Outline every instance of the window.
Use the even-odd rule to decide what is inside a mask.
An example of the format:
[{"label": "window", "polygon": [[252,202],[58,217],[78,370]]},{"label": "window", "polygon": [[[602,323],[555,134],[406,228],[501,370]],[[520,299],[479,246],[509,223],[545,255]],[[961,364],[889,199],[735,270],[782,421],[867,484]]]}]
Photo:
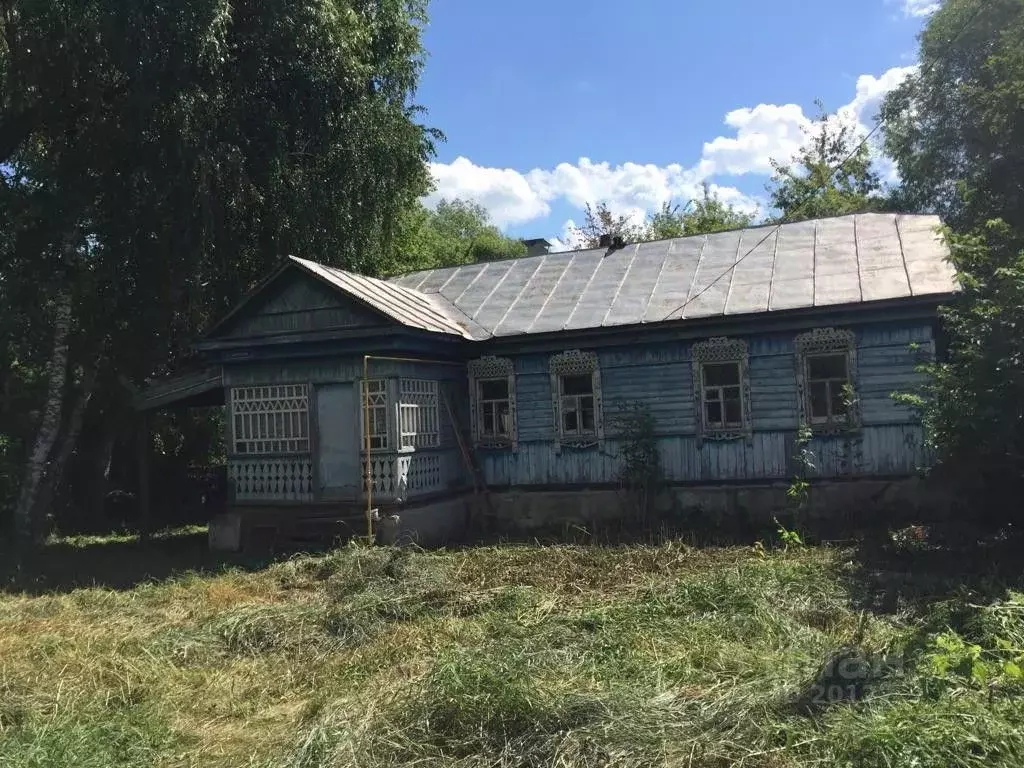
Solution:
[{"label": "window", "polygon": [[[364,452],[367,440],[367,431],[369,432],[369,446],[371,450],[386,450],[388,446],[388,404],[387,383],[384,379],[362,381],[361,391],[360,410],[363,420],[363,427],[361,448]],[[369,425],[367,430],[367,420]]]},{"label": "window", "polygon": [[499,379],[482,379],[477,381],[477,393],[479,429],[480,437],[499,440],[507,440],[511,438],[511,418],[509,384],[507,377]]},{"label": "window", "polygon": [[550,370],[557,446],[586,447],[594,445],[603,437],[600,380],[597,354],[575,350],[552,356],[550,364]]},{"label": "window", "polygon": [[309,452],[308,412],[309,408],[308,387],[305,383],[231,388],[231,406],[234,450],[236,454],[304,453]]},{"label": "window", "polygon": [[705,424],[712,428],[742,427],[742,404],[740,363],[730,363],[708,364],[703,365],[704,391],[704,412]]},{"label": "window", "polygon": [[857,426],[857,412],[853,376],[855,369],[855,338],[852,332],[844,330],[825,328],[798,335],[795,342],[797,354],[797,374],[801,423],[810,425],[815,431],[823,431],[847,429]]},{"label": "window", "polygon": [[471,405],[471,426],[475,445],[484,448],[514,448],[516,444],[516,415],[514,366],[510,359],[489,356],[468,362],[467,368],[469,376]]},{"label": "window", "polygon": [[399,379],[399,433],[400,447],[405,449],[439,446],[438,381],[415,379]]},{"label": "window", "polygon": [[713,338],[693,345],[692,351],[698,444],[706,439],[733,439],[751,436],[751,423],[749,407],[748,347],[745,341],[723,338]]},{"label": "window", "polygon": [[596,435],[596,430],[593,379],[591,374],[559,376],[562,418],[561,427],[562,435]]},{"label": "window", "polygon": [[808,395],[810,420],[812,424],[825,423],[836,421],[845,421],[848,413],[848,403],[844,391],[849,384],[846,353],[841,354],[811,355],[806,357]]}]

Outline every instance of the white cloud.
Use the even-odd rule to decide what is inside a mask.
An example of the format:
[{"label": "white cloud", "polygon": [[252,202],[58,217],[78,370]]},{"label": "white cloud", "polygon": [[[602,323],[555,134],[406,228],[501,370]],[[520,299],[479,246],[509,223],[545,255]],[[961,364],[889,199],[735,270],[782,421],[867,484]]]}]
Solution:
[{"label": "white cloud", "polygon": [[[813,121],[798,104],[760,104],[754,107],[741,108],[728,113],[725,118],[725,124],[737,130],[735,136],[720,136],[705,144],[701,160],[697,167],[703,176],[722,174],[771,174],[771,161],[788,162],[805,143]],[[851,102],[839,108],[833,118],[856,126],[859,132],[866,134],[873,122],[883,97],[897,86],[911,73],[916,70],[916,66],[891,68],[878,77],[870,74],[862,75],[857,79],[854,98]]]},{"label": "white cloud", "polygon": [[[490,212],[493,221],[501,228],[548,217],[555,202],[564,202],[580,210],[588,203],[605,202],[616,215],[627,215],[637,222],[667,201],[684,203],[701,194],[701,184],[717,175],[770,175],[772,159],[787,163],[804,144],[814,123],[799,104],[763,104],[735,109],[725,116],[724,122],[735,133],[717,137],[705,143],[699,160],[689,168],[677,163],[662,166],[629,162],[616,165],[583,157],[575,163],[563,162],[552,168],[536,168],[523,173],[514,169],[479,166],[462,156],[450,163],[430,163],[436,189],[425,201],[430,206],[442,198],[462,198],[478,202]],[[864,74],[857,79],[853,100],[839,109],[833,119],[853,124],[862,135],[868,131],[883,96],[897,86],[915,67],[894,67],[879,76]],[[711,184],[712,192],[740,209],[754,213],[766,208],[761,202],[734,187]],[[568,221],[557,239],[560,246],[574,243],[574,221]]]},{"label": "white cloud", "polygon": [[913,17],[923,17],[928,16],[935,12],[940,6],[940,2],[933,0],[904,0],[903,6],[905,15]]},{"label": "white cloud", "polygon": [[[562,163],[551,169],[536,168],[523,174],[515,170],[481,167],[462,156],[451,163],[430,163],[436,189],[425,199],[426,205],[434,205],[442,198],[459,198],[473,200],[488,209],[494,222],[501,227],[545,217],[551,212],[550,204],[561,199],[580,210],[588,203],[605,202],[616,215],[626,215],[639,224],[648,213],[668,201],[686,202],[700,193],[701,182],[707,177],[699,168],[686,169],[677,164],[663,165],[628,163],[614,166],[606,162],[598,163],[584,157],[574,164]],[[747,210],[755,210],[759,204],[735,188],[713,185],[713,190],[723,199]]]},{"label": "white cloud", "polygon": [[483,205],[490,213],[493,221],[500,227],[532,220],[546,216],[550,213],[550,207],[530,185],[522,174],[512,169],[503,169],[479,166],[464,157],[459,157],[451,163],[430,163],[430,168],[435,184],[435,191],[428,195],[425,201],[427,205],[435,205],[442,198],[452,199],[457,198],[471,200]]},{"label": "white cloud", "polygon": [[839,117],[855,120],[862,125],[873,125],[884,96],[901,84],[906,77],[917,71],[917,65],[903,67],[893,67],[878,77],[868,74],[861,75],[857,80],[856,87],[856,93],[853,101],[838,110]]},{"label": "white cloud", "polygon": [[771,159],[787,160],[803,145],[811,123],[800,106],[793,104],[782,105],[760,104],[752,108],[742,108],[731,111],[725,117],[725,124],[736,129],[736,135],[732,137],[720,136],[704,144],[703,153],[699,167],[705,175],[724,174],[771,173]]}]

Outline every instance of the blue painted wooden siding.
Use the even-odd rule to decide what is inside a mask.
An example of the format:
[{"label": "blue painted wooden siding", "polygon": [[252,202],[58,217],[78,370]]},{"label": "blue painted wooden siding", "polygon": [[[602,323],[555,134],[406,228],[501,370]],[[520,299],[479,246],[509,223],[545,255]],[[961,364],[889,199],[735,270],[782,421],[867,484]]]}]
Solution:
[{"label": "blue painted wooden siding", "polygon": [[[445,399],[452,406],[456,423],[464,428],[468,423],[468,385],[464,366],[423,362],[405,362],[370,359],[369,374],[370,379],[415,378],[439,381],[440,446],[436,448],[422,448],[418,451],[441,453],[442,481],[445,488],[463,487],[470,479],[457,443],[453,422],[449,419]],[[351,382],[357,394],[363,374],[363,358],[358,357],[288,360],[271,363],[240,363],[223,367],[225,387],[287,383],[310,383],[315,397],[320,385],[332,386]],[[337,442],[336,436],[325,434],[329,430],[361,430],[360,412],[357,408],[350,414],[337,413],[329,408],[326,419],[318,423],[318,409],[311,405],[310,417],[318,437],[317,443],[332,446]],[[335,477],[333,485],[351,485]],[[358,485],[362,481],[357,476],[353,482]],[[315,455],[312,459],[317,463],[321,456]]]},{"label": "blue painted wooden siding", "polygon": [[[619,404],[642,402],[655,417],[662,462],[670,480],[701,481],[784,478],[792,474],[791,459],[798,417],[793,334],[749,337],[750,349],[751,411],[754,433],[752,441],[706,442],[699,448],[694,435],[696,418],[689,342],[645,348],[611,348],[599,351],[607,439],[600,448],[556,451],[553,443],[554,423],[547,355],[528,355],[516,359],[519,451],[487,451],[481,457],[488,484],[495,486],[613,483],[618,479],[620,441],[615,438],[614,415]],[[891,392],[912,388],[919,380],[915,368],[923,353],[931,351],[931,329],[928,325],[872,326],[857,328],[857,388],[863,424],[859,439],[816,438],[810,447],[816,454],[817,474],[824,476],[909,474],[924,465],[927,460],[921,430],[907,410],[892,399]],[[910,349],[912,342],[921,346],[918,352]]]}]

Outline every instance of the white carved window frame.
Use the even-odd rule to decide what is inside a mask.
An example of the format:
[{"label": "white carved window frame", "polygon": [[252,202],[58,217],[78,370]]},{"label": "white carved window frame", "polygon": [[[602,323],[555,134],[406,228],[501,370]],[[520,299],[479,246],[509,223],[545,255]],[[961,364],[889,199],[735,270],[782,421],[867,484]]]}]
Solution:
[{"label": "white carved window frame", "polygon": [[[471,434],[475,447],[487,449],[517,448],[517,436],[518,432],[516,400],[516,380],[513,361],[507,357],[485,356],[478,359],[469,361],[467,367],[469,381]],[[506,379],[508,391],[509,419],[509,434],[505,436],[487,435],[483,434],[480,391],[481,382]]]},{"label": "white carved window frame", "polygon": [[309,413],[310,407],[310,386],[306,383],[288,383],[284,384],[260,385],[232,387],[230,393],[231,415],[232,456],[283,455],[307,455],[311,450]]},{"label": "white carved window frame", "polygon": [[[698,447],[706,440],[730,440],[743,439],[750,441],[752,437],[751,401],[749,371],[749,347],[745,340],[716,337],[692,345],[691,353],[696,431]],[[707,424],[705,402],[704,366],[708,364],[728,364],[735,363],[739,370],[739,383],[741,403],[741,424],[737,426],[729,426],[711,425]],[[724,415],[724,401],[722,405]]]},{"label": "white carved window frame", "polygon": [[[799,423],[810,427],[814,434],[839,434],[857,430],[860,426],[860,412],[857,394],[857,372],[856,335],[850,330],[829,327],[814,329],[796,336],[794,342],[798,403]],[[847,376],[853,395],[846,417],[841,420],[814,423],[811,414],[808,361],[813,356],[832,354],[846,354]]]},{"label": "white carved window frame", "polygon": [[[554,430],[556,451],[560,451],[562,447],[577,448],[585,448],[598,445],[604,439],[604,427],[600,371],[598,355],[592,351],[570,350],[552,356],[549,361],[549,368],[554,420]],[[561,378],[567,376],[580,376],[590,374],[594,404],[594,430],[592,434],[565,434],[564,423],[562,409]]]}]

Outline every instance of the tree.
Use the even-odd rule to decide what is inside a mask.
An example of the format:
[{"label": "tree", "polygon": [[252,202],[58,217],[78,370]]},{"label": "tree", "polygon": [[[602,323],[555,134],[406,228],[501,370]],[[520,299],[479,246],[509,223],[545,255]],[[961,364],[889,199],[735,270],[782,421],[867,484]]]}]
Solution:
[{"label": "tree", "polygon": [[398,260],[391,269],[396,272],[426,269],[500,259],[510,259],[525,255],[526,247],[521,241],[506,237],[499,228],[490,222],[490,216],[484,207],[469,200],[441,200],[432,211],[417,200],[402,218],[397,244]]},{"label": "tree", "polygon": [[[89,404],[83,423],[105,435],[93,442],[108,446],[125,434],[134,419],[122,378],[140,384],[187,359],[189,341],[290,252],[374,275],[393,262],[397,216],[428,190],[427,158],[438,135],[420,124],[412,98],[422,65],[420,31],[425,18],[422,0],[300,2],[200,0],[87,0],[73,4],[27,0],[0,0],[0,220],[13,229],[0,236],[0,288],[47,325],[42,332],[15,321],[0,323],[4,386],[34,395],[32,410],[44,415],[12,439],[21,446],[7,454],[45,456],[40,484],[21,484],[18,520],[40,515],[33,498],[52,471],[54,457],[67,456],[77,402]],[[65,293],[72,311],[66,335],[61,329]],[[79,456],[103,468],[105,457]]]},{"label": "tree", "polygon": [[955,231],[966,232],[991,219],[1004,219],[1015,232],[1024,232],[1024,80],[1024,5],[1018,0],[948,0],[932,17],[920,37],[919,69],[886,97],[882,111],[886,126],[885,148],[899,166],[905,198],[916,208],[938,212]]},{"label": "tree", "polygon": [[636,224],[630,215],[615,215],[605,203],[601,202],[594,206],[587,204],[585,208],[585,221],[582,227],[576,227],[576,249],[597,248],[602,234],[621,237],[625,243],[632,243],[704,234],[746,227],[753,222],[754,216],[740,211],[730,204],[723,202],[706,181],[702,186],[702,198],[692,200],[684,206],[666,202],[641,225]]},{"label": "tree", "polygon": [[708,183],[704,182],[702,186],[702,197],[692,201],[682,208],[669,202],[664,203],[660,209],[649,217],[643,236],[644,241],[712,233],[746,227],[751,225],[754,219],[753,215],[739,211],[733,206],[722,201],[711,189]]},{"label": "tree", "polygon": [[846,121],[828,117],[822,109],[808,143],[794,156],[788,165],[772,160],[774,174],[769,187],[772,207],[778,211],[780,220],[820,218],[881,209],[886,206],[885,189],[877,173],[873,170],[871,153],[867,144],[862,142],[854,127]]},{"label": "tree", "polygon": [[397,261],[392,271],[428,269],[492,260],[520,257],[526,253],[526,246],[519,240],[505,236],[490,220],[487,210],[479,204],[459,199],[442,199],[432,211],[417,200],[407,210],[401,222],[397,243]]},{"label": "tree", "polygon": [[1024,478],[1024,345],[1024,196],[1024,5],[1018,0],[947,0],[931,18],[920,39],[920,69],[887,97],[882,109],[887,128],[885,146],[897,162],[907,202],[920,209],[938,212],[949,226],[946,234],[963,291],[942,316],[949,337],[947,358],[926,367],[930,375],[922,393],[905,398],[920,408],[928,437],[943,472],[970,502],[973,514],[1005,516],[1018,509]]},{"label": "tree", "polygon": [[575,249],[590,249],[599,247],[601,236],[621,237],[624,242],[636,242],[642,239],[644,231],[643,227],[634,223],[633,218],[627,214],[617,215],[613,213],[606,202],[599,202],[593,206],[589,203],[585,205],[583,226],[575,226]]}]

